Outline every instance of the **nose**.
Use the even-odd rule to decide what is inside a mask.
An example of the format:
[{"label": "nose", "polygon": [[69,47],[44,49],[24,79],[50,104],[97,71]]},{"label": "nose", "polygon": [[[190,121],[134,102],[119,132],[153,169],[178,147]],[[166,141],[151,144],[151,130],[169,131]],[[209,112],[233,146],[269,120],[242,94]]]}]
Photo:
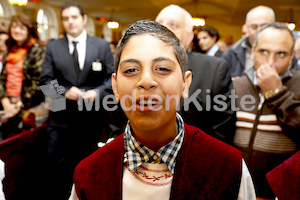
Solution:
[{"label": "nose", "polygon": [[15,28],[15,32],[20,32],[21,31],[21,27],[20,26],[16,26]]},{"label": "nose", "polygon": [[149,89],[155,88],[157,87],[157,83],[154,76],[153,72],[150,70],[143,70],[140,76],[140,80],[139,80],[137,85],[138,89],[151,90]]},{"label": "nose", "polygon": [[274,54],[270,54],[267,61],[268,63],[271,67],[275,64],[276,60],[276,55]]}]

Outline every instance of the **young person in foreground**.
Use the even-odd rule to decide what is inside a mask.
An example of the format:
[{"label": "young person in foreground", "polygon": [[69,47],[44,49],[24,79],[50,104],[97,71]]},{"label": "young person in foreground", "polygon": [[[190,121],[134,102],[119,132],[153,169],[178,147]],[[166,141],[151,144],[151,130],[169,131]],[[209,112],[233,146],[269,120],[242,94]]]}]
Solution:
[{"label": "young person in foreground", "polygon": [[184,124],[180,115],[175,113],[180,97],[187,98],[189,86],[191,82],[191,72],[187,70],[187,57],[185,49],[176,36],[164,26],[152,21],[143,20],[135,23],[129,27],[118,45],[115,60],[116,73],[112,74],[112,84],[114,93],[129,120],[124,133],[82,161],[76,168],[74,176],[75,187],[78,197],[83,200],[110,199],[149,199],[153,200],[166,199],[256,199],[251,177],[240,152],[232,147],[205,134],[197,128]]}]

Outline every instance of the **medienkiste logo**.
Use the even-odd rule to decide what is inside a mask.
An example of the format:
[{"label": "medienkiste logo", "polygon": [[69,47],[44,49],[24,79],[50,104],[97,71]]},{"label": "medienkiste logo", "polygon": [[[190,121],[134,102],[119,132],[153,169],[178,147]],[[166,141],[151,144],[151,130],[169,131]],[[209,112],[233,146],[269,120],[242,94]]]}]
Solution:
[{"label": "medienkiste logo", "polygon": [[48,103],[49,109],[50,110],[53,112],[61,111],[62,110],[66,110],[66,99],[62,94],[64,93],[65,89],[63,86],[59,85],[57,80],[54,80],[50,82],[50,84],[40,86],[41,91],[42,91],[46,98],[46,102]]},{"label": "medienkiste logo", "polygon": [[[198,89],[186,99],[182,99],[183,103],[183,107],[181,109],[184,111],[188,111],[192,105],[194,107],[199,111],[215,111],[222,112],[228,110],[239,111],[240,109],[236,104],[238,97],[234,89],[231,90],[229,95],[227,96],[220,94],[213,96],[211,95],[211,91],[208,89],[204,91]],[[65,91],[65,88],[63,86],[59,85],[57,80],[53,80],[47,85],[39,86],[46,97],[46,102],[50,110],[54,112],[66,110],[66,98],[62,95]],[[90,111],[92,110],[99,111],[101,107],[107,111],[113,111],[117,110],[118,106],[118,102],[113,94],[105,95],[101,102],[99,91],[95,90],[97,93],[96,99],[90,101],[82,98],[78,98],[77,103],[78,107],[78,111],[84,111],[82,110]],[[139,102],[139,109],[142,110],[146,109],[153,111],[158,111],[162,109],[169,111],[174,105],[178,105],[176,109],[179,111],[180,109],[179,105],[180,97],[173,95],[167,95],[163,97],[153,95],[146,100],[141,98]],[[136,111],[136,102],[138,92],[143,98],[143,91],[132,90],[132,94],[124,95],[120,100],[120,105],[124,111]],[[241,108],[246,111],[250,111],[254,110],[257,103],[253,95],[243,95],[239,102]],[[205,96],[206,104],[202,105],[199,101],[197,97],[204,92]],[[125,101],[133,102],[131,105],[127,106]],[[175,101],[175,104],[171,103]]]}]

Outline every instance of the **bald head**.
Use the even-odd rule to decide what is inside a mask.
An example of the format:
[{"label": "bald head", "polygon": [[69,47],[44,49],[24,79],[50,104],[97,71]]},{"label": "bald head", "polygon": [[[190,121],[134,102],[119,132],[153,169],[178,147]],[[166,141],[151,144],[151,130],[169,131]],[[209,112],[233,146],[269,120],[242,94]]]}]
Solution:
[{"label": "bald head", "polygon": [[192,18],[190,14],[184,9],[179,6],[175,5],[169,5],[160,11],[160,12],[157,16],[155,21],[165,26],[171,30],[179,39],[184,46],[186,50],[188,49],[193,39],[193,31]]},{"label": "bald head", "polygon": [[247,13],[246,18],[246,24],[248,29],[249,39],[249,40],[252,46],[254,39],[254,38],[259,28],[266,24],[275,22],[275,15],[273,9],[269,7],[263,6],[259,6],[252,9]]},{"label": "bald head", "polygon": [[298,57],[296,58],[300,60],[300,37],[299,37],[297,38],[296,39],[294,49],[295,56]]}]

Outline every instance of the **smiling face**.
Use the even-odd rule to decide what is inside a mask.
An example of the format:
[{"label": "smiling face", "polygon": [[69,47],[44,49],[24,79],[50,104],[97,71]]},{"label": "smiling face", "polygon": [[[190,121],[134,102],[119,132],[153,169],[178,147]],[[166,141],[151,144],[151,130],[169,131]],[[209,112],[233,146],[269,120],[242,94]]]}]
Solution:
[{"label": "smiling face", "polygon": [[143,132],[155,132],[168,129],[167,127],[176,127],[176,108],[180,97],[187,98],[189,85],[191,81],[191,72],[187,72],[183,78],[181,69],[174,52],[173,47],[168,45],[160,40],[147,34],[143,34],[131,37],[122,51],[118,68],[117,74],[113,74],[112,79],[113,90],[116,97],[120,102],[123,109],[130,122],[130,124],[135,134]]},{"label": "smiling face", "polygon": [[28,28],[19,21],[13,21],[11,25],[11,30],[10,28],[11,37],[19,44],[17,45],[21,45],[28,37]]}]

